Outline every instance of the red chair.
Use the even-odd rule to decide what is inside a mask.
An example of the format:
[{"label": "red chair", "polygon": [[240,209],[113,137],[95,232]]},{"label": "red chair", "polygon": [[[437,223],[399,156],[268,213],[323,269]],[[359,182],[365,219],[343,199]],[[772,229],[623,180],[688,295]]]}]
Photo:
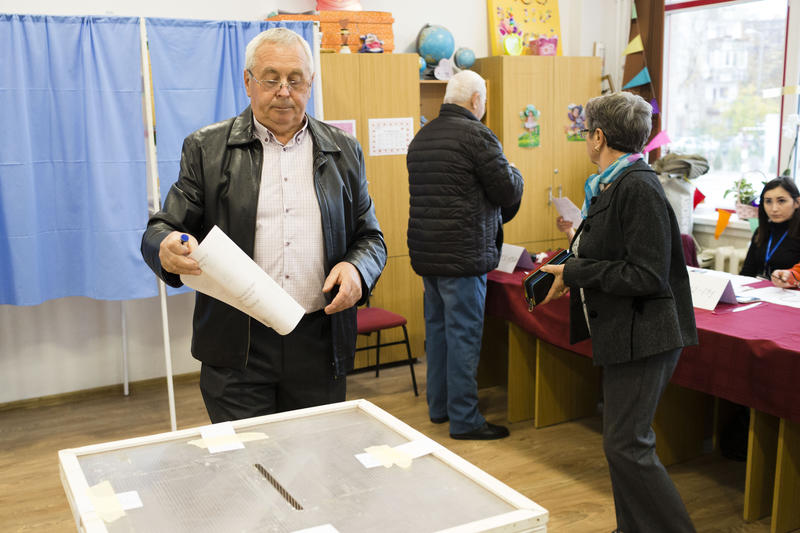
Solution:
[{"label": "red chair", "polygon": [[[368,300],[366,306],[357,309],[357,334],[368,336],[376,332],[376,344],[357,348],[355,352],[365,350],[376,349],[376,377],[379,377],[380,361],[380,348],[405,343],[415,396],[419,396],[414,369],[414,363],[410,348],[406,326],[407,320],[401,315],[376,307],[370,307]],[[402,327],[405,340],[385,343],[381,343],[381,330]]]}]

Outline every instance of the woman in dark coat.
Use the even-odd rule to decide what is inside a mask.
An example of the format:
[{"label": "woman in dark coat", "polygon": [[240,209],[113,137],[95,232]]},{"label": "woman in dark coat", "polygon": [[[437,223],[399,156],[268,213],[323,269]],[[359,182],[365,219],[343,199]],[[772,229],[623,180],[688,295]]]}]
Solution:
[{"label": "woman in dark coat", "polygon": [[603,442],[613,488],[618,532],[690,532],[695,530],[678,492],[656,454],[654,433],[651,427],[658,402],[676,366],[683,347],[698,343],[693,307],[678,225],[656,175],[640,154],[651,132],[651,106],[639,96],[623,92],[590,99],[586,106],[587,130],[583,130],[588,156],[600,171],[587,179],[585,187],[584,219],[570,245],[575,256],[563,265],[542,267],[557,277],[544,304],[571,289],[570,336],[573,343],[592,336],[593,362],[603,368]]}]

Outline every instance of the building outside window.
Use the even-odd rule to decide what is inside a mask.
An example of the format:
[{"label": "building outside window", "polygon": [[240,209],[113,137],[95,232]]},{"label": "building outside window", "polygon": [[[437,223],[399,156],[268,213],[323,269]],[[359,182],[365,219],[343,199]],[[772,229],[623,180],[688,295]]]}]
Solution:
[{"label": "building outside window", "polygon": [[[718,2],[666,2],[664,112],[663,123],[672,141],[666,150],[676,153],[702,155],[709,161],[709,172],[693,182],[707,198],[695,211],[696,218],[708,217],[716,219],[715,208],[734,208],[733,194],[724,195],[735,180],[745,177],[759,193],[763,182],[780,174],[781,113],[786,117],[779,90],[784,84],[785,57],[797,57],[796,52],[787,52],[787,47],[797,47],[798,43],[787,43],[787,0],[762,0],[735,2],[725,0]],[[797,116],[796,97],[792,113]],[[785,84],[797,85],[796,79]]]}]

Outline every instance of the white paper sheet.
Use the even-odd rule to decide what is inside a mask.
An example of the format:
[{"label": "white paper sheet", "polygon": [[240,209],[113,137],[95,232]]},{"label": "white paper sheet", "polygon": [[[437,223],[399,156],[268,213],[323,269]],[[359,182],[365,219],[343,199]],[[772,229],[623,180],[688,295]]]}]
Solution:
[{"label": "white paper sheet", "polygon": [[727,303],[737,303],[735,293],[729,277],[716,275],[711,271],[704,271],[697,269],[688,270],[692,297],[694,307],[713,311],[717,304],[721,301]]},{"label": "white paper sheet", "polygon": [[181,275],[182,282],[191,288],[215,298],[253,317],[282,335],[290,334],[306,311],[279,285],[246,254],[218,227],[214,226],[208,234],[190,256],[197,261],[203,273],[199,276],[191,275]]},{"label": "white paper sheet", "polygon": [[[774,286],[770,286],[758,288],[749,286],[759,281],[759,279],[747,276],[742,276],[719,271],[689,267],[690,281],[691,282],[692,273],[709,275],[729,280],[739,303],[745,303],[755,301],[762,301],[795,308],[800,308],[800,291],[793,289],[784,289]],[[694,287],[693,289],[693,299],[694,297]]]},{"label": "white paper sheet", "polygon": [[583,219],[580,209],[567,197],[554,197],[553,202],[558,212],[563,218],[572,222],[573,224],[573,228],[577,229]]},{"label": "white paper sheet", "polygon": [[748,291],[745,294],[766,302],[796,308],[800,308],[800,291],[793,289],[785,289],[773,286],[771,287],[756,288]]},{"label": "white paper sheet", "polygon": [[[524,247],[503,243],[501,250],[501,255],[496,270],[507,273],[513,273],[517,265],[522,262],[521,267],[524,268],[533,268],[533,263],[527,251]],[[523,258],[528,258],[526,263]]]}]

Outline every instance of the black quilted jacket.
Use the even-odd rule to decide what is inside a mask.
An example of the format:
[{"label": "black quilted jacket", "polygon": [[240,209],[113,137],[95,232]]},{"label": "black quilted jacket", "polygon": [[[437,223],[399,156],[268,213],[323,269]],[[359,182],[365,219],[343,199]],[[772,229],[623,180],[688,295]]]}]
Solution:
[{"label": "black quilted jacket", "polygon": [[467,109],[455,104],[442,104],[439,116],[421,129],[410,144],[407,155],[410,195],[410,214],[407,239],[412,267],[420,276],[472,276],[484,274],[497,266],[503,239],[502,224],[513,216],[519,207],[523,190],[523,180],[520,172],[507,161],[498,138]]}]

